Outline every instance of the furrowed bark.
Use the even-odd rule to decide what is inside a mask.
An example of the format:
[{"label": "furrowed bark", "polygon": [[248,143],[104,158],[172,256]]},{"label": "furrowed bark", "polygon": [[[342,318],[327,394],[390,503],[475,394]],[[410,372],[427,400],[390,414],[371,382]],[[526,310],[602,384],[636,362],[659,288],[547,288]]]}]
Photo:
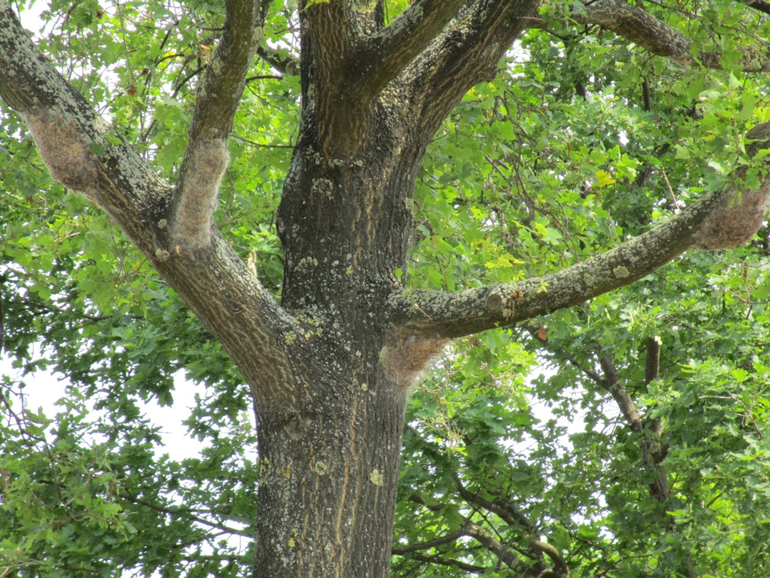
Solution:
[{"label": "furrowed bark", "polygon": [[527,25],[529,17],[536,15],[540,2],[536,0],[514,0],[503,2],[492,0],[479,0],[460,10],[455,18],[414,62],[406,68],[395,83],[394,92],[402,90],[409,94],[415,106],[411,112],[413,121],[410,128],[414,134],[433,134],[447,115],[469,89],[480,82],[494,78],[500,59]]},{"label": "furrowed bark", "polygon": [[260,0],[227,0],[226,15],[223,33],[198,87],[195,110],[190,128],[188,141],[173,199],[172,217],[169,228],[173,243],[186,250],[195,250],[210,244],[213,214],[216,209],[220,181],[228,164],[227,140],[245,85],[246,77],[260,39],[261,29],[255,26],[260,12]]},{"label": "furrowed bark", "polygon": [[[306,65],[303,80],[312,91],[318,111],[318,128],[320,149],[333,158],[341,159],[353,154],[360,145],[367,129],[367,108],[355,90],[351,90],[353,75],[351,55],[355,47],[361,40],[351,19],[352,15],[342,0],[332,0],[328,2],[311,4],[300,13],[303,25],[302,50]],[[310,60],[312,51],[312,65]]]},{"label": "furrowed bark", "polygon": [[358,50],[354,58],[358,76],[355,80],[355,90],[359,91],[365,101],[370,101],[379,94],[382,89],[416,58],[456,14],[459,8],[465,4],[468,0],[418,0],[389,24],[386,28],[367,39]]}]

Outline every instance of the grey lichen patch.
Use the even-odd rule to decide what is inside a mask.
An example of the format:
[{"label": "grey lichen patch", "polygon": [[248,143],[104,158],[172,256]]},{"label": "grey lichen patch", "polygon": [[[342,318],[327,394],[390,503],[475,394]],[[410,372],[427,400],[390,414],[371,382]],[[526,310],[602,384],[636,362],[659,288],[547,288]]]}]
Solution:
[{"label": "grey lichen patch", "polygon": [[269,459],[262,457],[259,461],[257,477],[258,481],[263,481],[267,479],[272,473],[272,469],[271,464]]},{"label": "grey lichen patch", "polygon": [[169,252],[166,250],[161,248],[157,248],[155,251],[155,255],[158,260],[162,262],[164,262],[168,260],[170,256]]},{"label": "grey lichen patch", "polygon": [[371,473],[369,478],[371,483],[375,484],[374,485],[382,487],[384,484],[384,480],[382,474],[378,469],[374,469]]},{"label": "grey lichen patch", "polygon": [[328,470],[328,468],[324,461],[317,461],[314,466],[314,470],[317,475],[322,476],[326,474]]},{"label": "grey lichen patch", "polygon": [[164,230],[168,223],[166,219],[160,219],[157,224],[158,228],[162,230],[163,228]]},{"label": "grey lichen patch", "polygon": [[297,263],[296,271],[300,273],[306,273],[311,271],[319,265],[317,259],[310,257],[302,258],[298,264]]},{"label": "grey lichen patch", "polygon": [[[307,148],[306,156],[309,160],[317,166],[321,165],[323,161],[322,155],[317,151],[311,147]],[[310,87],[312,88],[313,86],[311,83]]]},{"label": "grey lichen patch", "polygon": [[218,75],[220,73],[221,69],[221,64],[218,58],[211,61],[211,68],[214,73]]},{"label": "grey lichen patch", "polygon": [[333,198],[334,185],[332,181],[328,179],[322,178],[317,178],[312,181],[311,189],[314,194],[320,194],[325,196],[329,199]]},{"label": "grey lichen patch", "polygon": [[618,266],[613,269],[613,273],[616,278],[620,279],[628,277],[630,274],[627,268],[623,266]]}]

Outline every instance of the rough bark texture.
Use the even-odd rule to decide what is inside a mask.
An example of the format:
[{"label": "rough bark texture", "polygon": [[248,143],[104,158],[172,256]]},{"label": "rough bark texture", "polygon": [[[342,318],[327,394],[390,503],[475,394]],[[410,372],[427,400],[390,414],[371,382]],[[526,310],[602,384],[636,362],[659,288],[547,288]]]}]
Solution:
[{"label": "rough bark texture", "polygon": [[[0,95],[27,123],[54,178],[104,208],[218,338],[248,380],[257,407],[260,463],[255,576],[269,577],[337,576],[362,578],[388,575],[392,526],[406,392],[413,379],[449,338],[517,322],[574,304],[637,280],[694,246],[705,247],[703,223],[720,210],[733,209],[749,198],[752,219],[758,214],[757,193],[711,195],[662,226],[607,253],[550,276],[513,285],[496,285],[457,294],[410,292],[394,284],[392,272],[406,269],[414,181],[427,145],[444,118],[472,85],[494,76],[499,59],[536,13],[538,0],[418,1],[390,26],[384,27],[382,2],[333,1],[300,7],[303,105],[300,133],[276,222],[284,250],[285,272],[281,306],[274,302],[210,222],[220,177],[227,164],[225,142],[258,38],[249,27],[261,12],[259,2],[229,1],[225,34],[201,84],[180,180],[175,189],[162,182],[33,47],[6,2],[0,2]],[[463,531],[494,551],[499,545],[494,538],[469,525]],[[534,544],[562,572],[567,566],[544,544]],[[514,557],[502,561],[523,573],[524,564]]]}]

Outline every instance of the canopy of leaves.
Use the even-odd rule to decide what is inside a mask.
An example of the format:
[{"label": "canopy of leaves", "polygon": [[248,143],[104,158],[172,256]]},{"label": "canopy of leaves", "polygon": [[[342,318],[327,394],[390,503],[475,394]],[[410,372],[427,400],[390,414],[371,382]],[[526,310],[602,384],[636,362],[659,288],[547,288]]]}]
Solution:
[{"label": "canopy of leaves", "polygon": [[[485,333],[452,343],[415,391],[408,411],[394,543],[394,576],[509,576],[512,551],[542,569],[565,565],[573,576],[768,576],[770,568],[770,347],[770,249],[764,228],[751,245],[731,252],[691,253],[636,284],[525,326]],[[250,565],[254,498],[259,479],[248,389],[219,345],[100,210],[52,182],[20,120],[3,108],[0,129],[0,295],[5,359],[15,367],[0,382],[0,576],[243,575]],[[742,158],[741,137],[755,123],[770,120],[765,74],[745,72],[743,51],[766,51],[770,19],[741,1],[642,2],[648,12],[686,34],[695,52],[720,51],[722,69],[686,67],[650,53],[599,27],[575,23],[583,5],[550,1],[541,8],[544,24],[527,32],[501,63],[496,80],[473,88],[435,136],[416,187],[412,267],[395,273],[412,288],[460,289],[539,276],[596,255],[643,231],[722,183]],[[53,0],[41,13],[40,47],[64,75],[168,178],[175,176],[184,150],[195,85],[223,23],[223,6],[202,1],[133,3]],[[260,56],[254,65],[229,143],[232,162],[225,176],[216,224],[270,290],[280,292],[282,261],[273,221],[298,124],[297,5],[293,0],[273,1]],[[185,423],[191,435],[207,442],[201,457],[177,462],[162,454],[160,429],[142,414],[142,402],[173,404],[174,373],[207,386]],[[24,384],[46,369],[69,383],[57,415],[44,415],[24,403]],[[659,371],[646,374],[651,340],[660,347]],[[390,19],[406,8],[406,0],[386,2]],[[634,416],[617,399],[631,400]]]}]

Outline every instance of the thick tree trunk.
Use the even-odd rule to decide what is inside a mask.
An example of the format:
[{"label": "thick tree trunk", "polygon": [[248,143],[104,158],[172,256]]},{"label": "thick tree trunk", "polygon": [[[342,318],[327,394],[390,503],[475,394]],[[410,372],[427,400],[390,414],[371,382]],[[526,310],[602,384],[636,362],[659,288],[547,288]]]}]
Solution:
[{"label": "thick tree trunk", "polygon": [[268,578],[308,576],[341,577],[384,577],[389,575],[391,542],[405,401],[405,395],[375,367],[372,372],[365,369],[372,364],[362,361],[354,365],[331,364],[327,367],[306,368],[302,379],[308,386],[284,407],[273,407],[259,414],[260,478],[258,508],[255,576]]},{"label": "thick tree trunk", "polygon": [[282,305],[298,318],[297,328],[283,338],[293,360],[294,391],[281,402],[260,403],[261,386],[257,383],[259,451],[261,463],[255,575],[259,577],[333,576],[388,577],[406,391],[406,378],[388,361],[394,338],[383,320],[390,294],[399,289],[392,272],[397,268],[406,269],[407,244],[412,221],[410,200],[424,145],[406,141],[399,131],[389,133],[384,127],[396,124],[383,110],[374,109],[368,118],[348,119],[352,126],[364,121],[375,130],[365,133],[354,154],[338,159],[322,153],[312,99],[306,104],[302,129],[279,211],[278,229],[283,242],[285,270]]}]

